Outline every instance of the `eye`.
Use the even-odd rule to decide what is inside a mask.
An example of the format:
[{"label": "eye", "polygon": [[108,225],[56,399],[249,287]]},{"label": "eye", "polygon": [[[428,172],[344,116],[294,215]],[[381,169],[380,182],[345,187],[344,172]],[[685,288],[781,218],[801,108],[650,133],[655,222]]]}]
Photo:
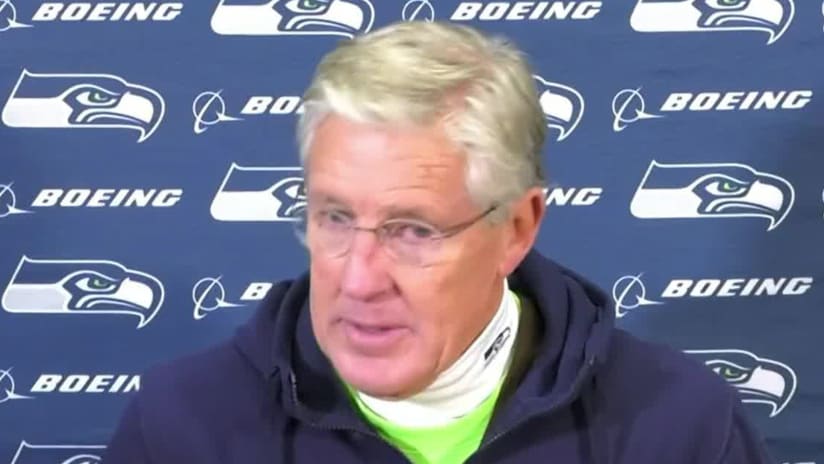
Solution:
[{"label": "eye", "polygon": [[723,10],[727,10],[742,9],[746,7],[750,0],[707,0],[706,2],[709,7],[716,9]]},{"label": "eye", "polygon": [[89,277],[83,277],[76,281],[76,286],[80,289],[84,291],[96,293],[109,292],[113,290],[117,287],[117,283],[109,279],[97,276],[91,276]]},{"label": "eye", "polygon": [[437,230],[433,227],[424,223],[412,221],[395,221],[384,225],[387,237],[393,239],[397,239],[410,244],[419,244],[430,240],[438,235]]},{"label": "eye", "polygon": [[93,88],[81,91],[77,93],[75,97],[78,102],[86,106],[100,107],[111,106],[117,99],[117,95],[106,91],[100,88]]},{"label": "eye", "polygon": [[721,362],[713,366],[712,370],[729,382],[738,383],[744,381],[749,378],[751,372],[736,365]]},{"label": "eye", "polygon": [[317,220],[323,228],[330,230],[341,230],[349,228],[352,220],[351,215],[341,210],[321,210],[317,215]]},{"label": "eye", "polygon": [[748,189],[748,185],[739,183],[731,180],[718,180],[708,183],[705,187],[706,191],[716,196],[734,196],[743,193]]},{"label": "eye", "polygon": [[292,11],[302,13],[319,13],[325,10],[331,4],[330,0],[292,0],[286,4],[286,7]]}]

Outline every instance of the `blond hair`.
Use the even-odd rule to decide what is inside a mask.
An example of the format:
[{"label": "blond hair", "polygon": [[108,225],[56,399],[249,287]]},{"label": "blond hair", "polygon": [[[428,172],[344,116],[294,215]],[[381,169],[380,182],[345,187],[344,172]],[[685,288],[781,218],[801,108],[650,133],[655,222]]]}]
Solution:
[{"label": "blond hair", "polygon": [[303,166],[317,125],[330,112],[357,122],[426,125],[444,117],[448,136],[466,151],[466,187],[472,199],[482,208],[494,203],[502,205],[501,210],[531,187],[545,185],[541,159],[542,147],[546,134],[546,123],[530,68],[522,52],[504,38],[488,36],[473,28],[452,23],[415,21],[396,23],[340,43],[336,48],[323,57],[304,96],[304,110],[298,122],[298,142]]}]

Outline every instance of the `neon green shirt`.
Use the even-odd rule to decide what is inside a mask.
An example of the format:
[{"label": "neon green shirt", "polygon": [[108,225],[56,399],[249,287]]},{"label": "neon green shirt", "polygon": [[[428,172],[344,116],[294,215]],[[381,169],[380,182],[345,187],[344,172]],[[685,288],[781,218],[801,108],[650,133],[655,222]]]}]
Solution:
[{"label": "neon green shirt", "polygon": [[477,407],[474,411],[443,426],[418,428],[397,426],[376,414],[350,391],[350,395],[369,423],[378,431],[380,435],[405,455],[415,464],[462,464],[479,446],[493,411],[503,383],[503,378],[492,394]]},{"label": "neon green shirt", "polygon": [[[405,427],[394,424],[373,412],[354,392],[347,384],[346,388],[358,409],[381,436],[410,459],[415,464],[461,464],[478,449],[490,420],[506,376],[506,372],[492,393],[474,411],[443,426],[431,427]],[[520,300],[516,297],[519,313],[521,308]]]}]

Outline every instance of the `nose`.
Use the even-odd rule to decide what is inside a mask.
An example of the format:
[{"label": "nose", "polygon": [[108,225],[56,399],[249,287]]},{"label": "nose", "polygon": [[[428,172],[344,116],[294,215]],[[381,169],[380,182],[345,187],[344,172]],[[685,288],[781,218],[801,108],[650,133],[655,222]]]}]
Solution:
[{"label": "nose", "polygon": [[350,298],[358,300],[370,300],[380,296],[392,288],[392,282],[387,267],[387,261],[385,255],[380,249],[381,245],[376,235],[368,231],[355,231],[348,253],[344,257],[345,262],[341,280],[341,290],[343,294]]}]

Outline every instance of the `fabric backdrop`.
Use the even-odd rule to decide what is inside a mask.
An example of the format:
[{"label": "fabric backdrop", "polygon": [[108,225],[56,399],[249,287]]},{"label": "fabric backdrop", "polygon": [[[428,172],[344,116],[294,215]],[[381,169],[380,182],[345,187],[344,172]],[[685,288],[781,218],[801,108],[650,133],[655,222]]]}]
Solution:
[{"label": "fabric backdrop", "polygon": [[140,387],[140,373],[150,365],[219,342],[246,320],[274,281],[293,276],[306,267],[306,254],[294,237],[287,215],[304,201],[293,133],[303,91],[318,59],[337,42],[398,20],[450,20],[507,35],[531,56],[550,135],[544,154],[552,185],[547,193],[548,213],[537,244],[538,250],[598,282],[615,300],[619,326],[643,338],[667,343],[696,357],[737,388],[780,463],[824,463],[824,373],[819,343],[824,325],[824,236],[824,128],[821,90],[824,83],[824,6],[817,0],[448,1],[444,0],[191,0],[183,2],[45,2],[38,0],[0,0],[0,366],[0,463],[96,462],[126,402]]}]

